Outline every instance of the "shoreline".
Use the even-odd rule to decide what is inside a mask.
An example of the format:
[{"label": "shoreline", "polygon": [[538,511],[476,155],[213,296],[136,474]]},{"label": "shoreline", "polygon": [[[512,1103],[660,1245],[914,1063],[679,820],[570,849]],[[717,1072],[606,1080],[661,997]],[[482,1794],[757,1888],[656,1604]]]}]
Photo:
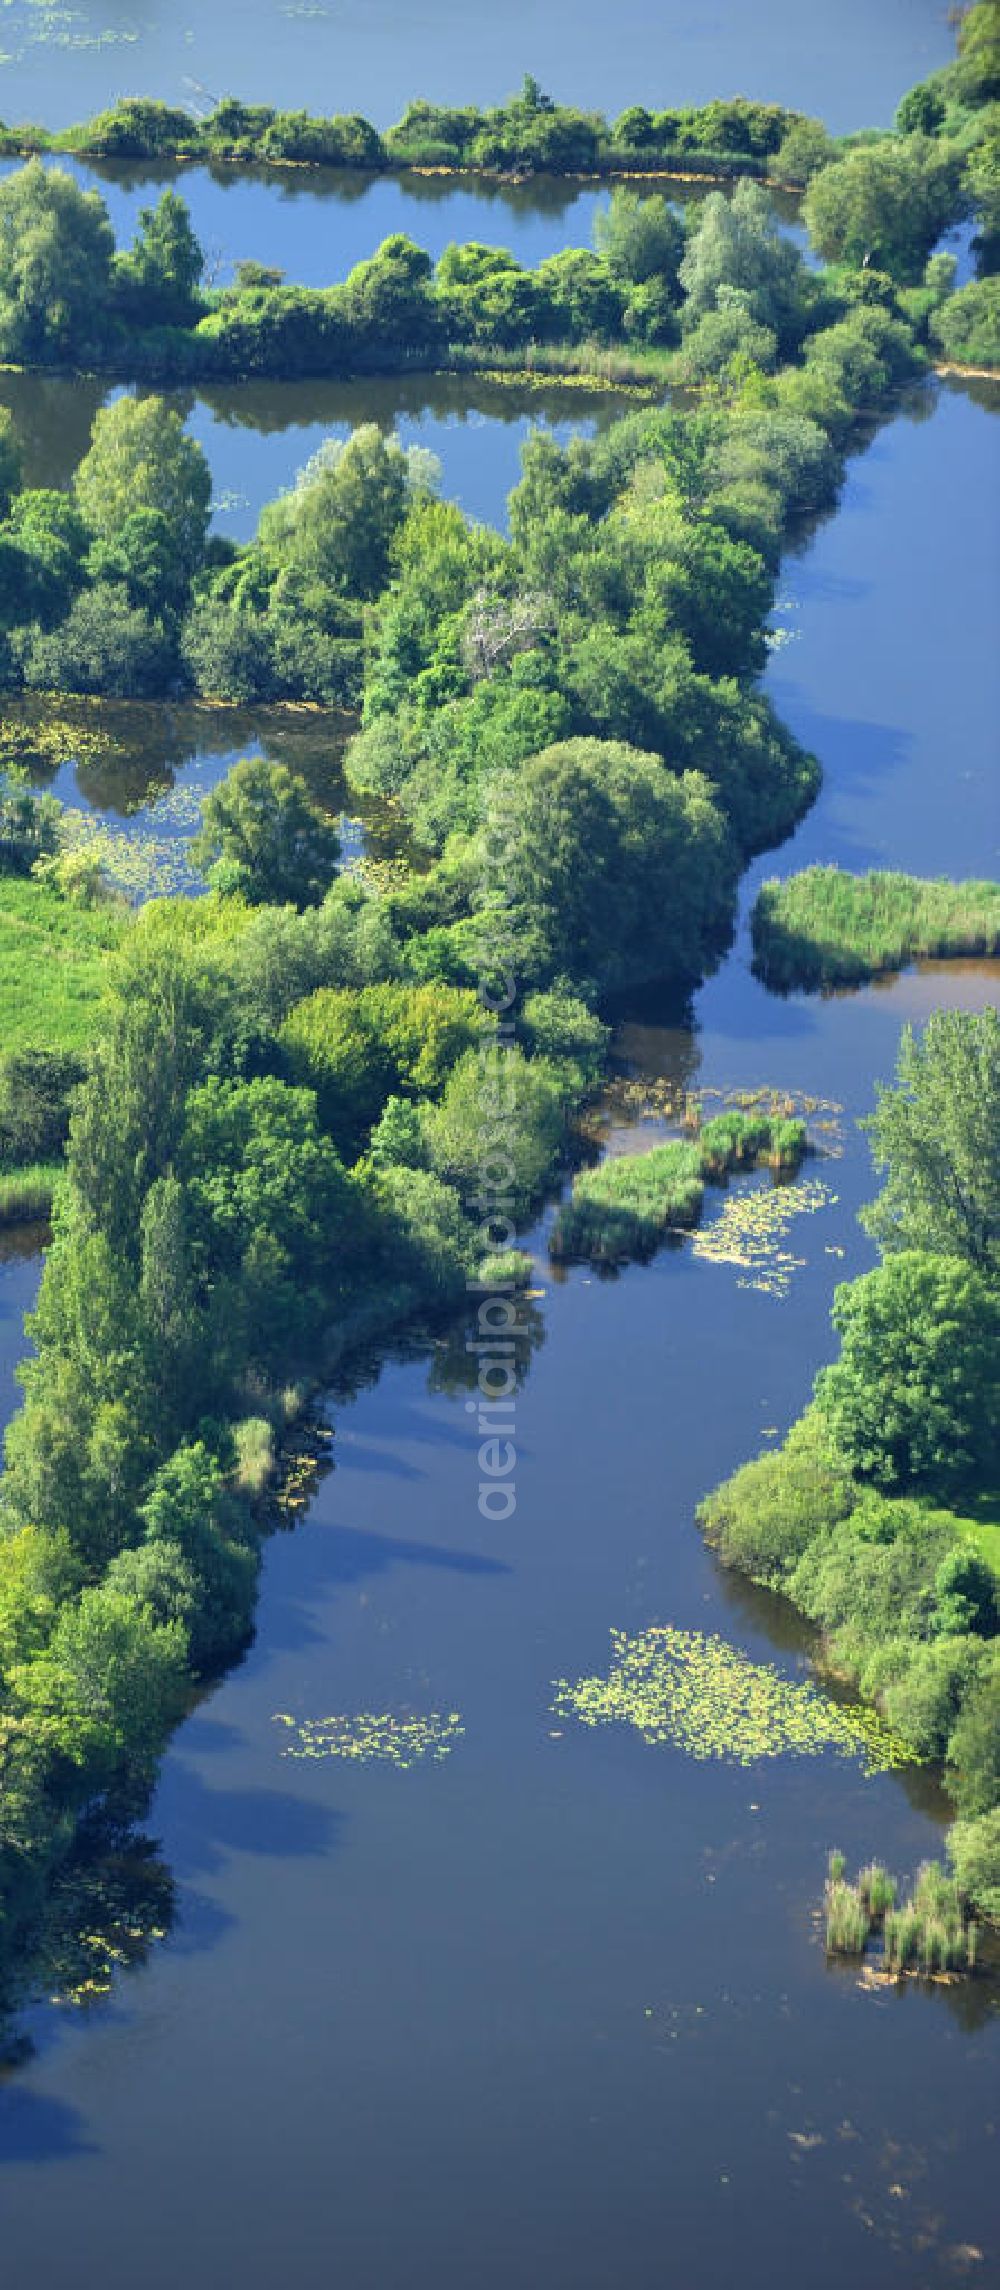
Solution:
[{"label": "shoreline", "polygon": [[802,198],[808,185],[769,175],[765,169],[749,165],[713,168],[640,167],[610,163],[599,169],[530,169],[521,171],[470,165],[388,159],[380,164],[255,156],[251,158],[187,147],[155,154],[137,155],[111,153],[57,139],[0,142],[0,158],[28,161],[49,156],[77,160],[98,170],[103,166],[153,171],[164,168],[220,167],[249,173],[323,175],[365,175],[377,179],[399,180],[409,175],[425,178],[485,183],[517,191],[536,181],[581,185],[643,181],[709,185],[734,184],[747,178],[786,195]]}]

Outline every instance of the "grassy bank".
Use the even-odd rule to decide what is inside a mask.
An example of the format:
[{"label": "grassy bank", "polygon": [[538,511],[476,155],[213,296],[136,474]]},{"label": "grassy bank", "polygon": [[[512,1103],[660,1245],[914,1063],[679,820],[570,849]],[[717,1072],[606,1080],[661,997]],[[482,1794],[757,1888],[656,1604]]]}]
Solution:
[{"label": "grassy bank", "polygon": [[92,1037],[105,984],[108,961],[128,927],[128,916],[110,906],[81,907],[69,901],[52,888],[29,877],[0,876],[0,1042],[5,1056],[27,1049],[76,1051],[85,1047]]},{"label": "grassy bank", "polygon": [[814,866],[784,881],[764,883],[751,916],[754,973],[776,991],[806,990],[856,984],[922,957],[994,955],[1000,952],[1000,885],[987,881],[926,880],[890,871],[855,876],[833,866]]}]

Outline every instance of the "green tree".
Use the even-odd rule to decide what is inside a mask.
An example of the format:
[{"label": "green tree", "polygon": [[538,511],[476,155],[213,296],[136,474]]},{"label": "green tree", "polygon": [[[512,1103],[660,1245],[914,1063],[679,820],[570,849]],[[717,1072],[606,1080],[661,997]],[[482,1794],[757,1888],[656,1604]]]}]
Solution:
[{"label": "green tree", "polygon": [[438,263],[435,283],[438,297],[451,338],[509,347],[524,343],[540,330],[544,305],[532,273],[524,269],[509,251],[472,242],[446,247]]},{"label": "green tree", "polygon": [[643,196],[616,185],[607,207],[598,209],[594,221],[594,242],[614,278],[635,286],[657,278],[666,279],[673,295],[677,288],[678,269],[685,245],[683,225],[666,198],[658,194]]},{"label": "green tree", "polygon": [[974,1632],[983,1637],[994,1637],[1000,1629],[1000,1581],[993,1569],[973,1548],[961,1547],[951,1552],[938,1569],[935,1578],[935,1591],[938,1603],[938,1628],[944,1634]]},{"label": "green tree", "polygon": [[1000,1459],[1000,1296],[964,1261],[909,1250],[889,1257],[880,1268],[836,1290],[832,1320],[842,1339],[840,1358],[816,1377],[816,1397],[836,1443],[856,1474],[891,1492],[916,1491],[944,1497],[971,1484],[991,1483]]},{"label": "green tree", "polygon": [[1000,1805],[1000,1665],[996,1664],[994,1648],[966,1698],[948,1744],[949,1777],[961,1814],[966,1817],[987,1815]]},{"label": "green tree", "polygon": [[26,686],[46,692],[62,691],[117,698],[139,698],[161,693],[169,682],[174,662],[174,647],[162,624],[152,621],[146,611],[131,606],[120,585],[102,582],[76,595],[64,620],[50,630],[34,625],[19,633],[15,649]]},{"label": "green tree", "polygon": [[511,1201],[510,1215],[521,1218],[542,1195],[565,1145],[565,1113],[558,1077],[543,1060],[528,1061],[520,1050],[470,1051],[452,1071],[439,1104],[426,1106],[421,1117],[425,1146],[433,1171],[457,1187],[472,1216],[485,1214],[474,1205],[484,1188]]},{"label": "green tree", "polygon": [[47,169],[36,159],[0,183],[0,358],[44,363],[73,356],[100,345],[107,326],[114,238],[104,201],[96,191],[83,192],[72,177],[61,169]]},{"label": "green tree", "polygon": [[974,107],[1000,97],[1000,7],[997,0],[976,0],[976,4],[962,12],[958,28],[958,61],[953,71],[961,99]]},{"label": "green tree", "polygon": [[172,523],[160,508],[141,507],[132,510],[114,531],[92,543],[87,559],[87,569],[92,581],[120,585],[130,609],[144,611],[154,619],[175,619],[183,610],[188,594],[187,568],[176,549]]},{"label": "green tree", "polygon": [[315,804],[304,781],[287,766],[252,757],[238,762],[204,801],[201,828],[191,848],[195,862],[218,888],[239,893],[253,904],[286,903],[302,908],[320,901],[334,877],[340,855],[340,841],[331,820]]},{"label": "green tree", "polygon": [[957,1821],[949,1832],[948,1849],[961,1891],[987,1915],[1000,1922],[1000,1807],[981,1816]]},{"label": "green tree", "polygon": [[374,422],[359,426],[346,441],[329,438],[301,471],[292,490],[264,509],[259,526],[262,546],[278,563],[294,564],[324,588],[366,600],[376,595],[389,578],[391,546],[405,515],[411,486],[411,460],[395,438],[384,438]]},{"label": "green tree", "polygon": [[440,335],[440,317],[433,294],[431,258],[404,234],[393,234],[381,244],[374,256],[357,264],[349,273],[342,291],[343,312],[359,345],[393,343],[409,349],[430,346]]},{"label": "green tree", "polygon": [[884,1250],[927,1250],[963,1258],[992,1281],[1000,1271],[1000,1014],[991,1008],[982,1013],[933,1011],[919,1040],[908,1027],[901,1039],[894,1087],[878,1086],[876,1111],[866,1122],[876,1167],[888,1171],[882,1194],[862,1214],[862,1222]]},{"label": "green tree", "polygon": [[965,179],[972,200],[977,228],[973,243],[980,272],[990,274],[1000,269],[1000,103],[994,103],[982,117],[980,138],[969,153],[966,164]]},{"label": "green tree", "polygon": [[755,182],[744,178],[730,198],[714,192],[705,201],[680,265],[679,277],[685,292],[681,321],[686,332],[718,306],[719,288],[734,288],[745,296],[752,320],[774,332],[784,347],[794,346],[802,327],[803,264],[797,248],[779,232],[767,194]]},{"label": "green tree", "polygon": [[11,1681],[16,1701],[25,1711],[45,1720],[63,1758],[83,1771],[89,1792],[123,1779],[141,1788],[149,1785],[166,1735],[182,1714],[188,1691],[185,1635],[177,1623],[158,1628],[146,1611],[117,1590],[101,1585],[83,1591],[79,1600],[63,1609],[45,1652],[15,1670]]},{"label": "green tree", "polygon": [[942,232],[958,218],[961,159],[955,148],[919,133],[860,147],[823,169],[809,184],[803,212],[814,248],[828,261],[870,265],[904,279],[919,280],[925,262]]},{"label": "green tree", "polygon": [[10,510],[13,497],[17,495],[22,475],[21,453],[16,434],[12,414],[5,408],[0,413],[0,515],[6,515]]},{"label": "green tree", "polygon": [[[710,968],[730,930],[734,859],[724,822],[701,773],[672,774],[658,757],[614,741],[575,739],[554,745],[525,763],[511,783],[500,782],[488,792],[488,838],[491,848],[504,848],[514,933],[523,975],[542,985],[562,976],[606,988],[645,980],[698,977]],[[491,894],[488,885],[478,895],[488,916]]]},{"label": "green tree", "polygon": [[535,274],[535,291],[548,305],[548,327],[557,339],[574,342],[614,337],[621,328],[624,304],[621,290],[602,259],[584,249],[568,248],[543,260]]},{"label": "green tree", "polygon": [[0,533],[0,618],[7,627],[28,622],[38,623],[44,630],[54,627],[68,612],[84,580],[87,531],[70,497],[56,490],[30,488],[15,495]]},{"label": "green tree", "polygon": [[207,533],[211,498],[211,475],[202,448],[186,434],[181,417],[159,397],[123,397],[97,412],[90,448],[77,470],[74,487],[76,501],[89,531],[99,540],[112,541],[133,513],[141,509],[158,511],[167,521],[178,566],[189,578],[201,560]]},{"label": "green tree", "polygon": [[257,1547],[246,1540],[243,1514],[227,1487],[222,1467],[202,1440],[181,1444],[157,1472],[140,1513],[151,1545],[179,1549],[193,1575],[197,1589],[197,1607],[190,1624],[192,1661],[199,1670],[230,1655],[245,1637],[250,1625],[258,1567]]},{"label": "green tree", "polygon": [[333,1321],[353,1264],[364,1253],[365,1239],[358,1198],[331,1141],[319,1131],[314,1094],[269,1077],[248,1082],[207,1081],[190,1093],[177,1170],[185,1187],[195,1265],[212,1322],[218,1357],[230,1360],[233,1372],[287,1373],[288,1362],[314,1344],[325,1320]]},{"label": "green tree", "polygon": [[186,326],[196,321],[199,311],[198,289],[204,266],[204,253],[191,225],[189,209],[175,191],[165,190],[155,208],[140,208],[134,245],[115,259],[116,292],[128,318],[141,326]]},{"label": "green tree", "polygon": [[79,1093],[72,1116],[68,1168],[87,1221],[106,1236],[115,1252],[140,1265],[142,1212],[149,1190],[170,1171],[182,1134],[186,1097],[200,1070],[208,1013],[192,970],[173,946],[153,949],[139,936],[124,956],[106,1027],[94,1048],[88,1079]]},{"label": "green tree", "polygon": [[899,132],[904,135],[918,133],[932,137],[944,123],[946,106],[943,96],[932,82],[918,83],[907,92],[898,105],[894,121]]},{"label": "green tree", "polygon": [[946,358],[965,365],[990,368],[1000,366],[1000,277],[990,276],[972,282],[952,295],[931,319],[930,328],[933,339]]}]

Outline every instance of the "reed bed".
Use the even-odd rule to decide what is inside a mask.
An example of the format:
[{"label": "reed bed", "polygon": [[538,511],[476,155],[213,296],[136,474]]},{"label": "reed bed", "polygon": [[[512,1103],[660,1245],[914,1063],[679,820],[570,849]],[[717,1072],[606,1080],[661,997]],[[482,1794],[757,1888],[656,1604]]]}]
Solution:
[{"label": "reed bed", "polygon": [[751,917],[754,971],[771,989],[812,991],[857,983],[902,968],[918,958],[993,956],[1000,952],[1000,885],[984,880],[922,879],[890,871],[853,875],[834,866],[812,866],[784,881],[770,881],[761,887]]},{"label": "reed bed", "polygon": [[957,1883],[938,1862],[926,1862],[919,1868],[910,1896],[900,1902],[897,1882],[882,1864],[874,1861],[862,1868],[854,1884],[846,1880],[844,1855],[836,1851],[829,1855],[825,1897],[825,1935],[827,1954],[864,1957],[874,1941],[879,1951],[873,1968],[892,1978],[912,1974],[926,1976],[973,1971],[977,1956],[978,1927],[966,1918]]},{"label": "reed bed", "polygon": [[724,1112],[697,1127],[689,1141],[670,1141],[639,1155],[612,1157],[575,1178],[570,1197],[560,1207],[549,1240],[550,1254],[557,1259],[580,1259],[609,1265],[648,1258],[671,1232],[689,1230],[701,1217],[705,1183],[722,1183],[731,1172],[766,1166],[782,1174],[795,1171],[806,1149],[806,1130],[802,1120],[733,1110]]},{"label": "reed bed", "polygon": [[31,1223],[47,1223],[51,1215],[54,1188],[59,1172],[59,1163],[37,1163],[6,1172],[0,1172],[0,1228]]}]

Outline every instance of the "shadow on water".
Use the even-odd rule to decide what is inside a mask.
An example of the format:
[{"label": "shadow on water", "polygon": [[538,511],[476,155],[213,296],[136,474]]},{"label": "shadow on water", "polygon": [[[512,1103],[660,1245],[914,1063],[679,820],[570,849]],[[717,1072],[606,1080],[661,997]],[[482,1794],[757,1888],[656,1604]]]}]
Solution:
[{"label": "shadow on water", "polygon": [[331,1808],[288,1791],[261,1787],[216,1789],[208,1784],[182,1754],[170,1759],[158,1797],[158,1814],[170,1825],[172,1871],[180,1881],[217,1874],[231,1855],[244,1854],[284,1860],[325,1857],[336,1851],[344,1840],[345,1816]]},{"label": "shadow on water", "polygon": [[272,1579],[268,1591],[268,1622],[266,1639],[253,1649],[256,1671],[283,1654],[323,1644],[329,1633],[329,1617],[316,1611],[319,1600],[328,1600],[331,1593],[369,1583],[399,1567],[421,1569],[486,1580],[508,1576],[512,1571],[508,1563],[477,1553],[341,1526],[327,1526],[316,1523],[297,1536],[294,1574],[283,1568],[280,1582]]},{"label": "shadow on water", "polygon": [[59,2162],[96,2154],[99,2150],[96,2142],[85,2133],[82,2114],[76,2109],[55,2097],[33,2091],[16,2079],[12,2069],[9,2076],[0,2075],[0,2166]]}]

